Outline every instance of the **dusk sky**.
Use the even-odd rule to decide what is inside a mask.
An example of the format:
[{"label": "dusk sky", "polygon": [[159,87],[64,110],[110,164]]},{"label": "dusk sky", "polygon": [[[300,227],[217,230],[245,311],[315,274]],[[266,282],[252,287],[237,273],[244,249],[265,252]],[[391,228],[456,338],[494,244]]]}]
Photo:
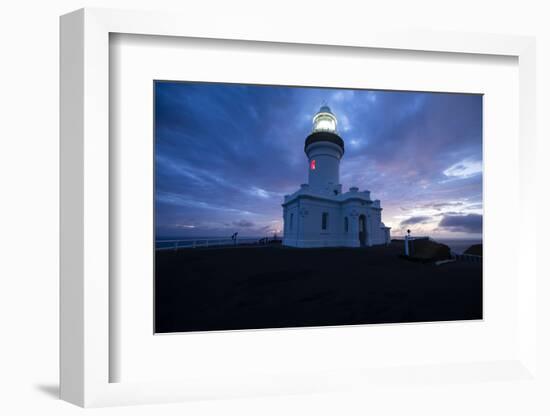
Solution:
[{"label": "dusk sky", "polygon": [[157,82],[155,86],[156,216],[156,237],[225,237],[237,232],[243,236],[266,236],[282,230],[282,203],[285,194],[291,194],[307,181],[308,166],[303,144],[312,127],[312,118],[324,101],[328,104],[338,119],[338,130],[345,143],[345,153],[340,165],[343,189],[347,191],[352,185],[371,192],[371,199],[381,199],[383,223],[391,227],[392,236],[401,236],[409,228],[413,234],[444,238],[480,238],[482,226],[482,96],[478,95],[309,88],[197,83]]}]

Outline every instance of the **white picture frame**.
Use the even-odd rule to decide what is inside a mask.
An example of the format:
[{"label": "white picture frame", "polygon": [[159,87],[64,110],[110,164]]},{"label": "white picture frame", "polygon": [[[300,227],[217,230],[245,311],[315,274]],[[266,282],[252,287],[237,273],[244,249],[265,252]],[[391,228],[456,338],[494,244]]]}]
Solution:
[{"label": "white picture frame", "polygon": [[[109,37],[112,33],[250,41],[363,48],[376,48],[447,53],[517,56],[519,68],[520,213],[526,213],[529,206],[535,204],[536,196],[530,179],[535,169],[535,72],[535,42],[533,38],[503,35],[452,33],[406,32],[351,29],[327,34],[321,27],[305,30],[290,27],[282,33],[276,26],[244,19],[239,24],[221,19],[211,26],[175,14],[99,9],[82,9],[61,18],[61,327],[60,352],[61,398],[84,407],[187,400],[195,398],[233,397],[272,394],[342,390],[342,380],[353,379],[358,386],[381,382],[392,383],[407,376],[410,371],[384,368],[364,374],[337,370],[323,379],[309,375],[283,374],[274,379],[236,381],[232,374],[221,374],[214,380],[191,380],[175,382],[110,383],[109,366],[114,357],[110,348],[110,266],[109,250],[110,228],[110,203],[109,108]],[[526,242],[535,241],[536,218],[532,214],[519,216],[518,268],[522,273],[518,296],[519,355],[513,359],[501,363],[485,362],[457,367],[451,363],[420,369],[415,377],[432,380],[443,373],[446,380],[478,382],[471,374],[482,369],[493,369],[514,380],[536,379],[536,287],[537,273],[533,251],[528,251]]]}]

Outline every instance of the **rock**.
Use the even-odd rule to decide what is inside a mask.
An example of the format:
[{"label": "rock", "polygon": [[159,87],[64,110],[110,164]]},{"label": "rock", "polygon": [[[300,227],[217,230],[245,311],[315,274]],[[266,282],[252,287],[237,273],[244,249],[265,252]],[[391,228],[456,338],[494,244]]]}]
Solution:
[{"label": "rock", "polygon": [[463,253],[466,254],[471,255],[482,256],[482,244],[476,244],[471,246]]},{"label": "rock", "polygon": [[450,249],[447,245],[443,244],[427,239],[420,239],[411,241],[411,255],[408,257],[412,260],[417,260],[425,262],[433,262],[450,259],[451,257],[451,253]]}]

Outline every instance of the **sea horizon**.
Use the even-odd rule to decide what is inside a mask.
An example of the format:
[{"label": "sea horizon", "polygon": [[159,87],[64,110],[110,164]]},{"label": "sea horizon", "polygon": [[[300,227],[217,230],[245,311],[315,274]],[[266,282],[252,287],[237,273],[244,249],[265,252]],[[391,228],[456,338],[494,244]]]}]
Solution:
[{"label": "sea horizon", "polygon": [[[447,245],[454,252],[458,254],[463,254],[465,250],[466,250],[473,245],[478,244],[482,244],[482,237],[477,238],[473,237],[469,238],[465,237],[460,238],[438,237],[429,237],[435,241]],[[231,239],[231,235],[227,235],[221,236],[219,235],[213,236],[161,236],[156,238],[155,243],[156,247],[158,248],[163,246],[163,242],[170,241],[182,241],[180,242],[199,240],[227,240]],[[273,234],[269,235],[238,235],[238,239],[253,239],[274,238]],[[393,236],[392,239],[403,239],[405,236]],[[276,237],[281,239],[285,236],[281,234],[277,234]]]}]

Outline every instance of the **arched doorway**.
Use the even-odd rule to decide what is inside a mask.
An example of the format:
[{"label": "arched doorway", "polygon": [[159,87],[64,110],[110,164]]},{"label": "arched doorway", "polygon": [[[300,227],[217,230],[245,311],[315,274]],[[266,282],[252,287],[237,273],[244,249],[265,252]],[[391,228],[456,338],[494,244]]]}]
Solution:
[{"label": "arched doorway", "polygon": [[361,247],[366,246],[366,219],[365,215],[360,215],[359,218],[359,237],[360,245]]}]

